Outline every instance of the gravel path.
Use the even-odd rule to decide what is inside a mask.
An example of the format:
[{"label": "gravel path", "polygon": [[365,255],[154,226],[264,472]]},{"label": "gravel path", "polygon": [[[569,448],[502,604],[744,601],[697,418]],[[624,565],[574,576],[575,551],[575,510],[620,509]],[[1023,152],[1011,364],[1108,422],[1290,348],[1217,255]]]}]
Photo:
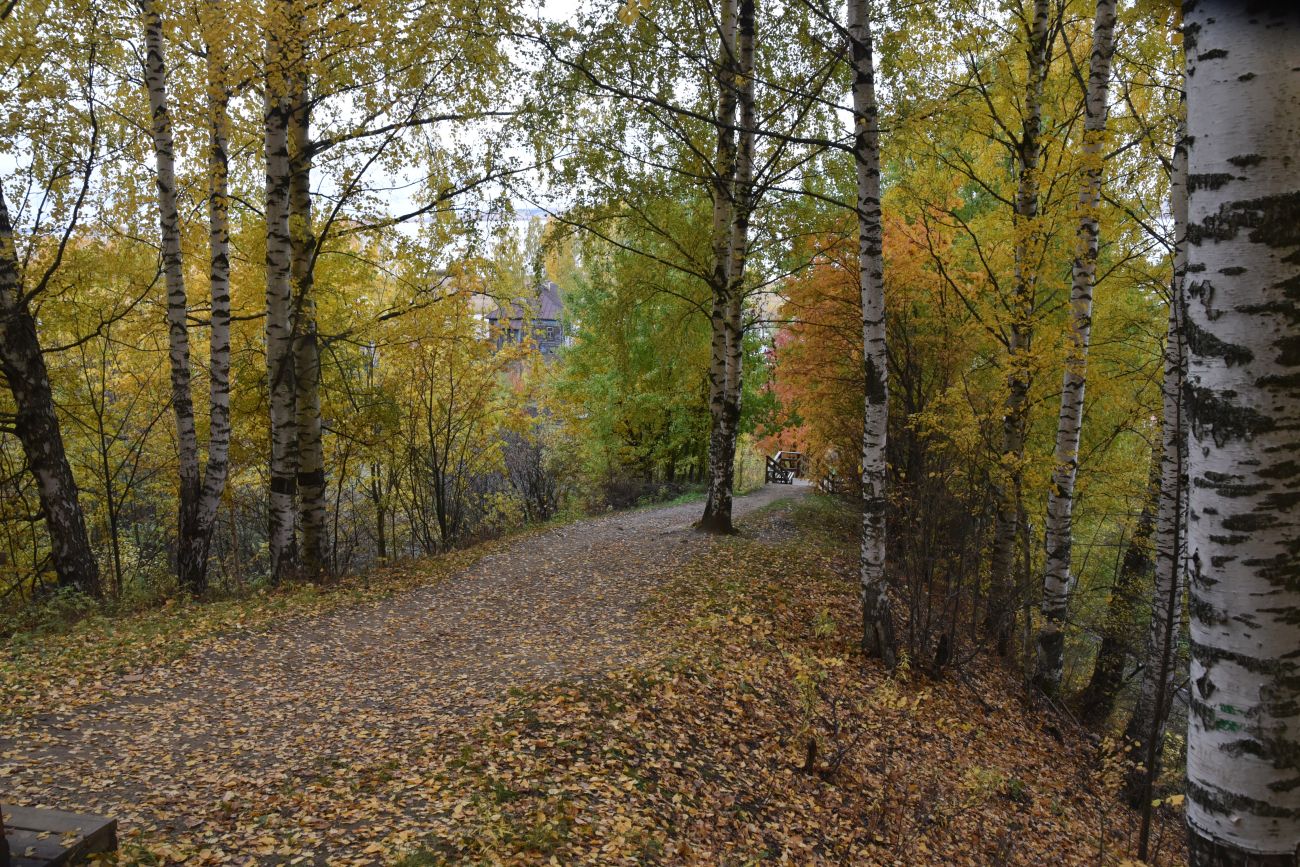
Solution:
[{"label": "gravel path", "polygon": [[[127,831],[150,829],[153,836],[228,841],[232,827],[259,820],[269,831],[292,824],[297,844],[337,851],[337,834],[364,814],[369,821],[418,811],[418,798],[395,797],[384,803],[360,801],[371,775],[395,773],[463,728],[509,688],[595,675],[653,651],[635,620],[656,587],[709,541],[690,530],[701,505],[692,503],[589,519],[520,541],[440,583],[320,617],[291,619],[262,633],[225,636],[173,663],[122,679],[113,700],[63,715],[46,714],[17,722],[16,731],[0,732],[0,798],[14,802],[117,815]],[[737,518],[779,499],[802,494],[807,487],[768,486],[735,502]]]}]

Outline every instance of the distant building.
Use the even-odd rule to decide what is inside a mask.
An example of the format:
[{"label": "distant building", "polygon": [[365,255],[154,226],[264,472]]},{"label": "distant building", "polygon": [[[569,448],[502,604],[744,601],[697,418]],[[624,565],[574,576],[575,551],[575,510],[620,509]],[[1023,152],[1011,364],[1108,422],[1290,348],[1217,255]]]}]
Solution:
[{"label": "distant building", "polygon": [[511,304],[508,316],[504,305],[499,305],[487,314],[487,319],[493,334],[497,334],[498,346],[527,340],[535,344],[545,360],[551,361],[566,342],[563,305],[558,284],[546,280],[538,288],[535,296]]}]

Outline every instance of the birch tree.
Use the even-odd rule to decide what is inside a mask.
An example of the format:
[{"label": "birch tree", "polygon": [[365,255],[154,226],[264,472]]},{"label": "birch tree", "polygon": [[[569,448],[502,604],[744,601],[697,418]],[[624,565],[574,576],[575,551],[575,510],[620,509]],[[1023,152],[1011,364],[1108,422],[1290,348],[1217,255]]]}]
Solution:
[{"label": "birch tree", "polygon": [[1072,510],[1082,424],[1097,261],[1104,153],[1116,0],[1098,0],[1095,11],[1086,98],[1086,115],[1082,148],[1083,175],[1078,196],[1079,217],[1070,296],[1070,347],[1063,380],[1054,451],[1055,468],[1049,493],[1046,527],[1047,556],[1041,609],[1045,620],[1039,632],[1035,685],[1052,696],[1060,687],[1064,661],[1064,626],[1074,579],[1070,571],[1073,536]]},{"label": "birch tree", "polygon": [[731,480],[728,474],[726,426],[728,413],[729,349],[728,322],[736,157],[736,120],[738,97],[736,85],[736,0],[721,0],[718,17],[719,45],[716,69],[717,104],[716,119],[716,139],[711,176],[713,215],[711,241],[713,264],[710,286],[712,296],[710,309],[711,345],[710,367],[708,372],[711,422],[708,456],[708,489],[703,515],[697,526],[706,532],[731,533]]},{"label": "birch tree", "polygon": [[208,554],[219,502],[226,483],[230,432],[229,401],[230,304],[228,204],[227,110],[228,96],[224,67],[223,28],[218,0],[209,0],[202,12],[207,57],[208,145],[209,276],[211,303],[211,322],[209,383],[210,427],[206,467],[201,469],[192,388],[187,294],[181,241],[182,227],[178,208],[174,134],[168,96],[168,74],[161,12],[155,0],[142,0],[139,6],[145,34],[144,80],[150,109],[150,129],[156,164],[155,179],[161,240],[162,271],[165,283],[172,411],[176,422],[179,478],[177,572],[179,585],[197,596],[205,592]]},{"label": "birch tree", "polygon": [[1173,269],[1163,357],[1161,446],[1155,534],[1156,552],[1154,581],[1151,591],[1151,615],[1138,693],[1123,737],[1136,764],[1126,779],[1126,798],[1134,807],[1147,803],[1163,742],[1176,671],[1174,655],[1181,623],[1185,585],[1186,463],[1187,422],[1184,393],[1187,365],[1187,346],[1185,338],[1188,208],[1188,156],[1184,123],[1180,122],[1170,168],[1170,206],[1174,227]]},{"label": "birch tree", "polygon": [[[321,349],[316,269],[326,243],[344,222],[351,236],[446,211],[455,200],[511,171],[466,165],[470,148],[449,148],[434,135],[420,137],[419,130],[511,114],[499,89],[506,63],[500,35],[514,29],[513,11],[504,4],[479,4],[473,27],[447,27],[466,11],[457,4],[376,4],[356,9],[291,0],[269,3],[265,23],[266,52],[267,280],[267,328],[271,429],[271,548],[274,574],[280,577],[299,571],[314,579],[326,571],[327,520]],[[404,171],[403,164],[427,165],[426,188],[413,190],[419,202],[405,212],[378,214],[373,209],[391,190],[391,177],[374,180],[383,171]],[[323,165],[328,181],[336,187],[318,219],[312,193],[313,174]],[[462,169],[470,178],[452,175]]]},{"label": "birch tree", "polygon": [[208,559],[219,506],[227,483],[232,425],[230,399],[231,312],[229,153],[229,115],[228,24],[223,15],[224,0],[206,0],[203,8],[208,120],[208,196],[210,328],[209,333],[209,431],[206,463],[197,519],[196,548],[188,557],[200,579],[206,582]]},{"label": "birch tree", "polygon": [[291,174],[289,147],[290,92],[295,61],[291,50],[289,30],[293,17],[288,0],[275,0],[267,5],[265,29],[264,136],[266,251],[266,314],[265,325],[271,450],[268,507],[269,521],[268,534],[273,582],[291,576],[297,565],[295,514],[297,479],[296,371],[293,350],[292,246],[289,205]]},{"label": "birch tree", "polygon": [[735,75],[739,121],[735,166],[732,185],[732,216],[730,229],[728,279],[724,326],[726,338],[726,373],[723,392],[723,412],[722,457],[724,464],[721,480],[724,488],[717,502],[719,513],[724,513],[730,524],[736,452],[740,427],[744,352],[745,273],[750,249],[750,221],[754,203],[755,139],[758,122],[755,95],[755,57],[756,23],[755,0],[739,0],[737,10]]},{"label": "birch tree", "polygon": [[1034,0],[1031,17],[1026,23],[1027,72],[1022,112],[1022,129],[1015,143],[1018,183],[1014,204],[1014,269],[1009,328],[1006,338],[1006,392],[1001,427],[1001,462],[994,535],[990,561],[990,597],[987,624],[1000,654],[1007,654],[1015,618],[1016,588],[1013,569],[1023,510],[1021,484],[1027,423],[1031,369],[1029,363],[1039,270],[1044,241],[1039,218],[1039,167],[1043,93],[1049,66],[1052,35],[1049,0]]},{"label": "birch tree", "polygon": [[1191,864],[1202,866],[1295,864],[1300,843],[1300,562],[1300,476],[1296,446],[1300,433],[1300,128],[1300,8],[1292,4],[1200,0],[1184,3],[1187,74],[1188,191],[1187,382],[1189,435],[1187,543],[1190,585],[1191,685],[1187,769]]},{"label": "birch tree", "polygon": [[749,251],[749,228],[754,199],[755,143],[756,125],[754,66],[756,19],[754,0],[724,0],[720,13],[722,17],[718,72],[718,142],[714,170],[713,298],[710,316],[714,350],[709,373],[711,426],[709,446],[709,485],[704,514],[698,526],[705,531],[731,533],[735,456],[740,423],[743,364],[745,269]]},{"label": "birch tree", "polygon": [[863,649],[892,668],[895,661],[895,645],[886,584],[886,550],[888,393],[883,248],[880,193],[880,139],[872,40],[867,0],[849,0],[846,20],[852,76],[851,92],[854,128],[854,159],[857,193],[858,261],[865,385],[862,442],[862,508],[861,575],[863,615]]},{"label": "birch tree", "polygon": [[325,492],[325,468],[320,390],[321,366],[315,298],[312,290],[317,244],[313,222],[311,183],[313,148],[310,132],[312,102],[308,91],[311,85],[305,47],[307,36],[305,14],[295,5],[290,23],[296,63],[290,74],[288,146],[290,170],[288,203],[291,256],[291,291],[293,300],[292,343],[295,394],[294,398],[297,445],[296,485],[301,533],[299,552],[303,573],[315,579],[325,570],[326,515]]}]

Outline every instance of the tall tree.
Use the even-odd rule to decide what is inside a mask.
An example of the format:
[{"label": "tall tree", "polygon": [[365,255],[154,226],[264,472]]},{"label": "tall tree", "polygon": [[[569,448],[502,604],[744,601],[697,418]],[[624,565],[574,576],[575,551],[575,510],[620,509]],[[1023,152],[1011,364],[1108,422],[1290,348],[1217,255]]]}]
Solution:
[{"label": "tall tree", "polygon": [[288,105],[289,185],[288,207],[291,254],[292,329],[297,447],[296,485],[301,536],[298,552],[304,574],[316,578],[325,570],[326,516],[325,487],[326,482],[321,407],[321,361],[315,298],[313,289],[317,242],[314,228],[311,195],[312,158],[315,145],[310,137],[312,103],[306,51],[307,19],[299,3],[294,2],[289,24],[295,62],[290,73]]},{"label": "tall tree", "polygon": [[217,513],[227,483],[231,434],[230,378],[231,324],[229,149],[230,121],[229,114],[228,23],[224,16],[225,0],[206,0],[203,11],[208,117],[208,198],[210,329],[209,334],[209,430],[203,486],[200,497],[196,539],[198,547],[187,559],[196,567],[196,575],[206,582],[208,561]]},{"label": "tall tree", "polygon": [[735,465],[742,408],[744,347],[745,277],[750,245],[750,222],[754,205],[755,139],[758,123],[755,94],[755,53],[756,27],[755,0],[739,0],[737,10],[735,74],[739,125],[732,191],[732,218],[728,253],[729,259],[724,326],[726,338],[726,372],[723,391],[722,457],[724,468],[721,477],[723,488],[715,501],[716,514],[726,516],[726,523],[730,524]]},{"label": "tall tree", "polygon": [[[100,129],[96,92],[102,37],[95,13],[76,8],[50,22],[40,8],[6,4],[0,11],[5,27],[3,60],[9,92],[4,130],[6,154],[31,156],[30,165],[19,166],[16,174],[27,173],[25,196],[39,202],[25,227],[26,251],[20,255],[16,242],[15,220],[22,220],[23,200],[16,215],[10,215],[4,189],[0,189],[0,370],[16,405],[12,427],[21,443],[28,470],[36,482],[41,514],[49,536],[49,557],[59,586],[101,597],[103,589],[69,460],[33,306],[43,296],[61,267],[88,200],[100,156]],[[64,222],[43,255],[32,256],[50,237],[56,215]],[[71,71],[85,63],[85,73]]]},{"label": "tall tree", "polygon": [[1000,654],[1006,655],[1009,649],[1017,602],[1017,583],[1013,574],[1017,542],[1020,535],[1023,512],[1022,478],[1032,370],[1029,359],[1044,239],[1039,213],[1041,134],[1044,85],[1049,68],[1053,33],[1049,0],[1034,0],[1030,17],[1025,21],[1027,66],[1022,112],[1022,129],[1015,143],[1018,183],[1014,204],[1014,282],[1010,304],[1010,322],[1006,339],[1006,392],[1002,418],[1001,462],[994,535],[990,564],[990,599],[987,624]]},{"label": "tall tree", "polygon": [[1081,434],[1098,252],[1104,152],[1116,10],[1115,0],[1098,0],[1096,5],[1085,103],[1086,115],[1082,148],[1083,175],[1078,198],[1079,221],[1072,267],[1070,345],[1063,380],[1054,451],[1055,468],[1049,493],[1046,527],[1047,556],[1041,607],[1044,621],[1039,633],[1035,685],[1053,696],[1060,688],[1064,661],[1064,626],[1074,579],[1071,570],[1073,531],[1072,513]]},{"label": "tall tree", "polygon": [[1136,763],[1126,779],[1126,799],[1134,806],[1145,807],[1158,767],[1176,674],[1175,655],[1181,623],[1186,582],[1185,545],[1187,468],[1187,427],[1185,391],[1187,367],[1186,294],[1188,219],[1188,160],[1185,124],[1180,121],[1170,169],[1170,207],[1174,225],[1173,269],[1163,359],[1162,402],[1162,444],[1155,533],[1156,545],[1155,575],[1151,591],[1151,614],[1141,678],[1133,708],[1125,730],[1125,740]]},{"label": "tall tree", "polygon": [[268,534],[273,581],[286,579],[297,567],[295,512],[298,468],[295,361],[293,351],[292,243],[290,220],[291,165],[289,150],[289,126],[292,109],[291,97],[296,65],[302,59],[294,57],[291,31],[297,27],[291,0],[276,0],[267,4],[265,25],[264,140],[265,169],[266,277],[266,316],[265,323],[271,448]]},{"label": "tall tree", "polygon": [[17,406],[14,428],[22,444],[30,472],[36,478],[41,508],[50,540],[50,556],[60,586],[77,589],[97,597],[102,593],[98,565],[90,545],[76,486],[66,454],[61,428],[56,414],[50,380],[30,305],[31,293],[24,285],[22,265],[16,251],[9,213],[0,190],[0,368]]},{"label": "tall tree", "polygon": [[854,157],[857,194],[858,260],[865,390],[862,441],[862,532],[860,569],[863,616],[863,650],[893,668],[895,660],[895,645],[886,584],[886,552],[888,392],[883,247],[880,193],[880,138],[872,39],[867,0],[849,0],[846,21],[852,77],[851,91],[854,128]]},{"label": "tall tree", "polygon": [[176,421],[179,477],[177,573],[180,586],[199,596],[206,590],[207,560],[218,506],[226,479],[230,430],[229,409],[229,326],[230,320],[226,133],[228,100],[223,62],[218,3],[210,0],[203,12],[207,58],[209,147],[209,218],[211,321],[210,378],[210,433],[206,468],[201,470],[198,438],[192,392],[188,304],[182,249],[182,230],[175,169],[174,136],[168,97],[168,76],[162,18],[156,0],[140,0],[145,38],[144,80],[149,102],[161,242],[162,272],[165,280],[172,410]]},{"label": "tall tree", "polygon": [[[326,570],[327,516],[321,349],[324,339],[319,332],[317,267],[328,239],[344,246],[357,235],[446,211],[454,200],[511,171],[468,166],[472,149],[441,146],[436,135],[420,133],[435,124],[470,123],[512,112],[498,109],[504,62],[500,36],[514,27],[513,11],[505,4],[479,4],[474,27],[448,27],[463,11],[457,4],[397,3],[345,8],[339,4],[276,0],[268,5],[266,20],[266,73],[268,357],[272,443],[271,499],[273,572],[279,577],[299,571],[316,578]],[[380,216],[372,213],[373,203],[391,191],[390,178],[374,180],[380,169],[391,171],[404,159],[428,166],[427,188],[416,192],[418,203],[407,211]],[[320,220],[313,212],[313,173],[321,166],[335,188]],[[389,41],[376,41],[375,33],[393,34]]]},{"label": "tall tree", "polygon": [[1191,863],[1200,867],[1231,865],[1295,865],[1300,844],[1300,655],[1296,637],[1300,613],[1300,474],[1296,446],[1300,433],[1300,129],[1300,7],[1290,3],[1190,0],[1184,4],[1187,60],[1188,215],[1187,316],[1189,422],[1187,542],[1190,584],[1191,686],[1187,772]]},{"label": "tall tree", "polygon": [[726,426],[728,411],[729,340],[728,329],[732,232],[735,207],[734,194],[737,159],[736,118],[738,103],[736,49],[736,0],[721,0],[718,17],[719,44],[716,68],[717,106],[715,120],[716,138],[711,175],[713,220],[711,239],[713,265],[710,283],[711,295],[710,320],[712,349],[708,374],[711,421],[709,448],[708,490],[703,515],[697,526],[702,530],[721,533],[731,532],[731,479],[728,473]]}]

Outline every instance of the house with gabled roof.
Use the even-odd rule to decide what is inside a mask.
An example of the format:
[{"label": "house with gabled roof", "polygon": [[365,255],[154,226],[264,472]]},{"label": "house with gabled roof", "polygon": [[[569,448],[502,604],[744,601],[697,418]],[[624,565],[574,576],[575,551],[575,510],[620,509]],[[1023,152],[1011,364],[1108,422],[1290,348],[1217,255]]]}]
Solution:
[{"label": "house with gabled roof", "polygon": [[534,296],[510,303],[508,313],[505,305],[499,305],[486,316],[492,333],[497,335],[498,346],[526,340],[536,345],[544,360],[551,361],[567,342],[563,304],[559,287],[554,281],[544,281],[538,286]]}]

